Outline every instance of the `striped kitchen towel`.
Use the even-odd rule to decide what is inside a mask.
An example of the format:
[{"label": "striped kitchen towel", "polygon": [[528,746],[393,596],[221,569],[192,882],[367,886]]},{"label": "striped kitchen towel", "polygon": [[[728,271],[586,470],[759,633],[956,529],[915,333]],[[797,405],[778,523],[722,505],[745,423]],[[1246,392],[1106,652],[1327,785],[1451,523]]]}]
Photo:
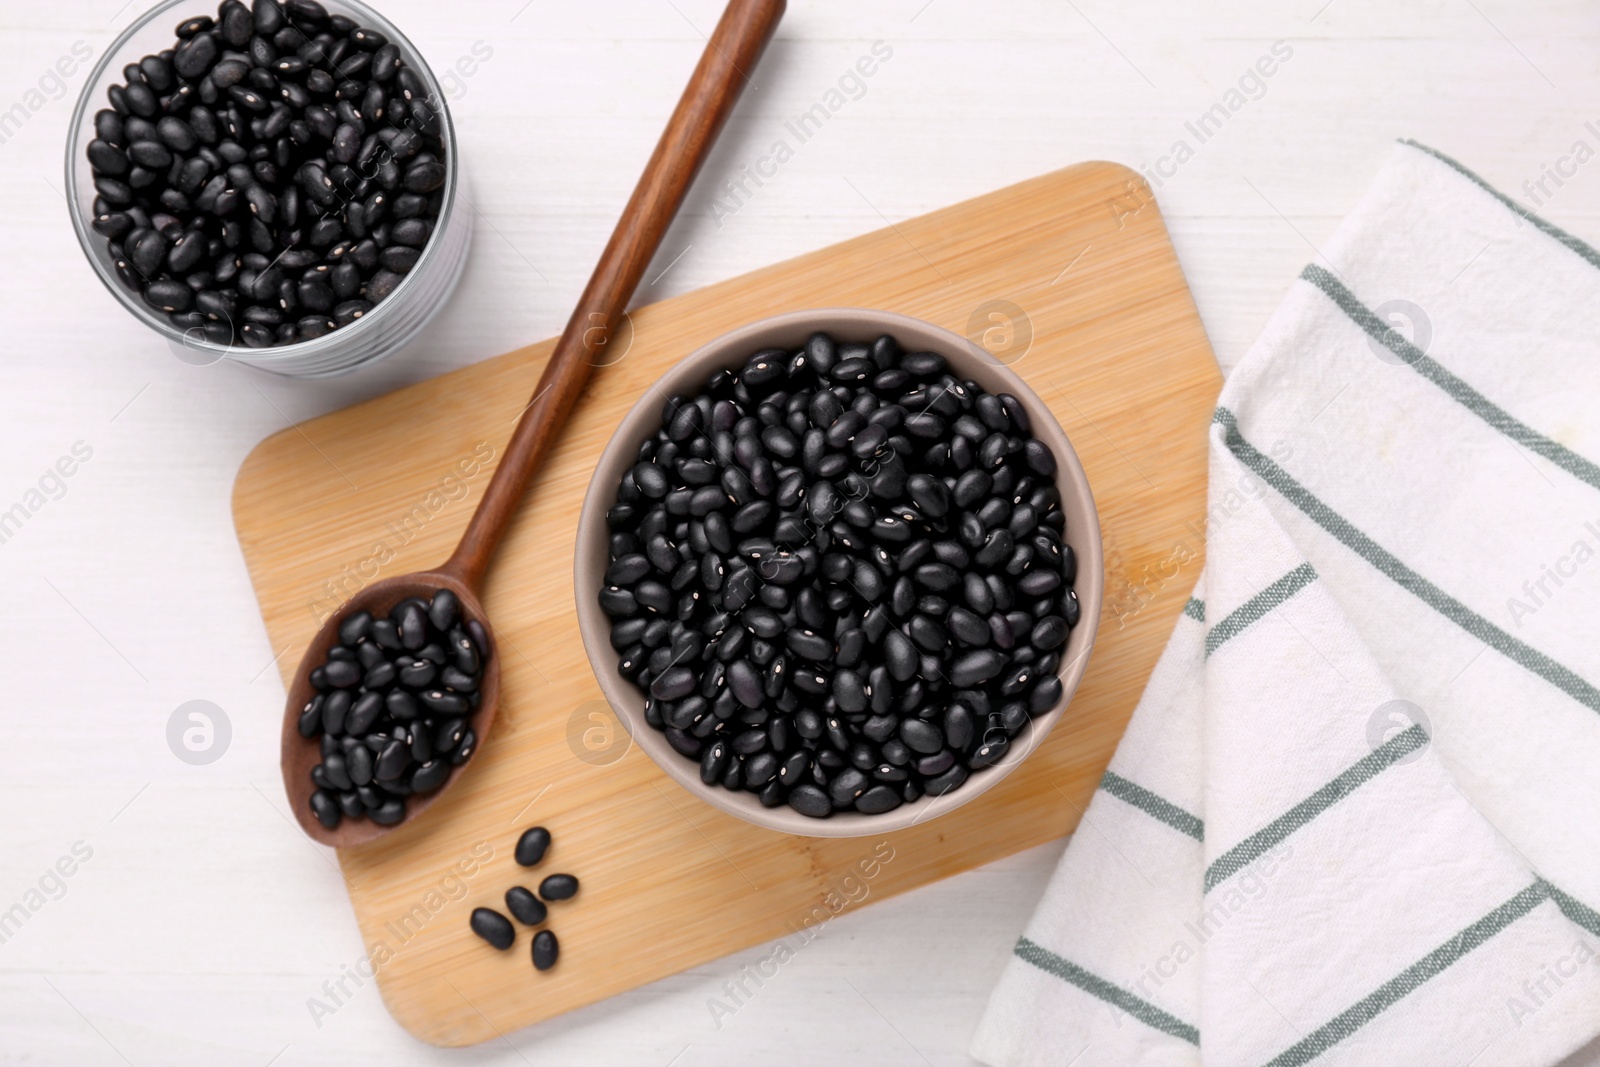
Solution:
[{"label": "striped kitchen towel", "polygon": [[1381,1065],[1385,1067],[1543,1067],[1600,1063],[1600,919],[1600,255],[1433,149],[1405,141],[1228,380],[1211,424],[1207,565],[1100,786],[991,1000],[971,1050],[994,1067]]}]

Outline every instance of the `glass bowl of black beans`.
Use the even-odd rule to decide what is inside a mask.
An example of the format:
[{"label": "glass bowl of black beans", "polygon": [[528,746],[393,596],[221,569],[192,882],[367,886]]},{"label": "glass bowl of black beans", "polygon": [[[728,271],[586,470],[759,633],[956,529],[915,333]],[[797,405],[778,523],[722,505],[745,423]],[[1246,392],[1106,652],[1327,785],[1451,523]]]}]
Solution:
[{"label": "glass bowl of black beans", "polygon": [[139,18],[107,49],[85,86],[74,113],[65,163],[72,221],[87,257],[105,286],[133,315],[167,339],[178,357],[197,366],[231,360],[293,377],[337,375],[386,355],[412,339],[442,307],[463,271],[472,228],[458,203],[460,180],[455,134],[442,89],[415,47],[388,20],[356,0],[167,0]]},{"label": "glass bowl of black beans", "polygon": [[958,335],[909,316],[859,308],[785,313],[738,329],[698,349],[647,390],[623,421],[599,460],[581,511],[576,542],[575,589],[580,632],[601,689],[639,746],[682,787],[724,811],[774,830],[814,837],[852,837],[897,830],[945,814],[995,786],[1034,751],[1061,717],[1087,665],[1103,600],[1103,555],[1096,509],[1085,474],[1056,418],[1016,373]]}]

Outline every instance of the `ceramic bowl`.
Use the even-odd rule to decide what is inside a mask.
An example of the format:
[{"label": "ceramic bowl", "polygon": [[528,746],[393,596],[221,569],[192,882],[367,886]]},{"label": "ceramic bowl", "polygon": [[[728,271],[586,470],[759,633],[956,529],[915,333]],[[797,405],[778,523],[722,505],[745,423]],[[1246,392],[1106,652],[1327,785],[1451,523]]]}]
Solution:
[{"label": "ceramic bowl", "polygon": [[[1036,750],[1065,711],[1084,672],[1097,629],[1104,587],[1101,534],[1088,480],[1066,436],[1048,408],[1017,374],[963,337],[909,316],[876,310],[833,308],[780,313],[727,333],[684,358],[644,392],[622,422],[599,459],[582,507],[576,541],[575,588],[581,637],[603,693],[634,740],[657,765],[686,790],[719,809],[766,828],[809,837],[852,837],[898,830],[953,811],[990,790]],[[957,379],[974,381],[991,393],[1010,393],[1019,399],[1031,419],[1033,435],[1050,447],[1058,462],[1057,483],[1066,517],[1065,540],[1077,554],[1076,590],[1082,613],[1062,651],[1059,673],[1063,693],[1054,706],[1036,715],[996,765],[973,772],[963,785],[940,797],[925,797],[878,815],[842,810],[825,819],[810,818],[787,806],[764,808],[755,793],[702,784],[698,762],[673,750],[664,733],[645,722],[645,694],[619,673],[619,654],[610,643],[610,621],[597,602],[609,560],[609,532],[606,519],[622,475],[635,463],[639,446],[659,428],[663,404],[671,395],[696,395],[716,370],[741,368],[755,351],[774,347],[796,350],[817,330],[827,331],[836,341],[868,343],[881,334],[893,335],[905,351],[934,351],[944,356]]]}]

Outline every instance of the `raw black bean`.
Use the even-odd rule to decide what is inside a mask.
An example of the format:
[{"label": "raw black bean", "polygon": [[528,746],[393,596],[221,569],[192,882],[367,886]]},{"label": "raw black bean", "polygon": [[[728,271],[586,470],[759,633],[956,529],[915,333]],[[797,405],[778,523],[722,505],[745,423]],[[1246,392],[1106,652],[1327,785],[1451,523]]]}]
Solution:
[{"label": "raw black bean", "polygon": [[308,739],[315,736],[320,732],[322,719],[321,702],[324,698],[319,696],[305,704],[298,721],[298,729],[301,736]]},{"label": "raw black bean", "polygon": [[997,652],[987,649],[983,649],[962,654],[953,664],[950,673],[951,684],[959,688],[968,688],[982,684],[999,674],[1005,665],[1005,659]]},{"label": "raw black bean", "polygon": [[525,867],[533,867],[541,862],[550,846],[552,839],[550,832],[542,826],[536,826],[528,829],[521,835],[515,848],[514,857],[518,864]]},{"label": "raw black bean", "polygon": [[888,785],[880,784],[870,787],[855,800],[855,810],[868,815],[881,814],[899,807],[902,801],[901,795]]},{"label": "raw black bean", "polygon": [[404,817],[405,808],[403,798],[397,796],[390,798],[368,812],[368,817],[375,823],[386,826],[398,824]]},{"label": "raw black bean", "polygon": [[548,909],[544,902],[538,899],[533,892],[521,886],[514,886],[506,891],[504,899],[508,910],[516,920],[527,926],[536,926],[544,922],[548,914]]},{"label": "raw black bean", "polygon": [[1032,629],[1030,636],[1030,642],[1034,648],[1040,651],[1048,651],[1056,648],[1063,644],[1068,634],[1068,624],[1062,616],[1050,615],[1039,620]]},{"label": "raw black bean", "polygon": [[515,929],[506,917],[498,912],[486,907],[477,907],[471,914],[469,925],[472,931],[495,948],[502,950],[510,949],[515,939]]},{"label": "raw black bean", "polygon": [[577,894],[579,887],[578,878],[569,874],[559,873],[550,875],[542,880],[538,888],[538,894],[546,902],[566,901]]},{"label": "raw black bean", "polygon": [[107,140],[95,139],[90,142],[87,149],[87,155],[96,174],[111,176],[118,176],[126,173],[129,168],[129,160],[126,151]]},{"label": "raw black bean", "polygon": [[1028,710],[1034,714],[1039,714],[1053,706],[1060,698],[1063,686],[1058,676],[1051,674],[1039,680],[1035,685],[1028,698]]},{"label": "raw black bean", "polygon": [[449,774],[451,765],[441,760],[431,760],[422,764],[415,769],[410,780],[410,786],[413,794],[424,794],[432,792],[441,786]]},{"label": "raw black bean", "polygon": [[790,789],[787,800],[790,806],[803,815],[815,818],[825,818],[832,814],[833,806],[828,794],[814,784],[803,783]]},{"label": "raw black bean", "polygon": [[708,785],[716,783],[727,769],[731,754],[725,742],[718,740],[706,747],[701,756],[701,780]]},{"label": "raw black bean", "polygon": [[343,816],[335,797],[327,789],[318,789],[310,795],[310,806],[313,813],[320,823],[326,828],[331,830],[338,826]]},{"label": "raw black bean", "polygon": [[933,754],[943,747],[943,739],[938,728],[920,719],[911,718],[902,720],[899,731],[900,740],[914,752],[926,754]]},{"label": "raw black bean", "polygon": [[554,933],[548,929],[537,932],[532,940],[532,959],[534,967],[540,971],[547,971],[556,965],[559,957],[559,943]]},{"label": "raw black bean", "polygon": [[923,783],[922,790],[927,796],[941,796],[957,788],[964,783],[969,773],[968,767],[960,762],[956,762],[944,773]]},{"label": "raw black bean", "polygon": [[969,762],[972,769],[979,769],[993,765],[1003,759],[1009,747],[1009,741],[1005,734],[993,737],[988,737],[974,752]]}]

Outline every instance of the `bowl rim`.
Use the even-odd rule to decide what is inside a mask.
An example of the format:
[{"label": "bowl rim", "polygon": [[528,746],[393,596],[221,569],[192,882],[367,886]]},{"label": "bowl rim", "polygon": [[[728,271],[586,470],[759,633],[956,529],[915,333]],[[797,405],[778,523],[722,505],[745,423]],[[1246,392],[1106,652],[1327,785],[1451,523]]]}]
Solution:
[{"label": "bowl rim", "polygon": [[[1084,674],[1098,629],[1104,589],[1103,540],[1092,492],[1082,465],[1054,414],[1018,374],[972,341],[940,326],[901,313],[862,308],[826,307],[791,311],[768,316],[723,333],[695,349],[650,383],[618,424],[597,461],[580,509],[574,555],[574,592],[581,639],[601,691],[624,728],[652,761],[688,792],[723,811],[766,829],[807,837],[828,838],[862,837],[901,830],[950,812],[993,788],[1039,747],[1062,716]],[[600,610],[597,599],[609,551],[605,515],[614,500],[615,485],[645,436],[659,424],[660,406],[671,394],[699,386],[715,368],[738,366],[777,335],[807,335],[817,329],[854,342],[890,332],[910,351],[928,349],[967,363],[951,368],[961,379],[978,378],[988,391],[1011,391],[1029,412],[1034,436],[1045,441],[1056,455],[1058,469],[1055,481],[1068,514],[1068,540],[1079,557],[1075,582],[1082,613],[1068,640],[1058,672],[1063,692],[1054,707],[1033,716],[1023,740],[995,765],[972,773],[963,785],[940,797],[925,796],[877,816],[840,811],[825,819],[812,819],[786,806],[763,808],[755,793],[702,784],[697,763],[673,750],[664,733],[643,721],[643,694],[617,670],[619,655],[609,642],[610,619]]]},{"label": "bowl rim", "polygon": [[[177,9],[195,5],[195,0],[163,0],[136,18],[107,46],[90,72],[75,104],[67,137],[64,168],[65,200],[80,247],[98,280],[132,316],[165,339],[172,346],[212,357],[207,363],[229,360],[272,372],[301,377],[331,376],[355,368],[345,367],[303,374],[294,367],[355,343],[398,312],[383,313],[390,305],[401,306],[396,299],[417,289],[416,279],[426,275],[425,268],[441,255],[438,236],[453,218],[460,185],[459,151],[454,124],[443,88],[417,46],[388,19],[362,0],[328,0],[335,8],[348,8],[358,20],[384,33],[423,79],[431,98],[439,103],[442,135],[446,150],[444,195],[438,220],[416,263],[390,295],[359,320],[319,337],[286,345],[258,349],[243,345],[219,345],[178,329],[119,282],[101,259],[105,240],[91,228],[92,201],[86,206],[78,194],[80,168],[85,168],[90,114],[110,105],[95,102],[107,74],[117,68],[132,39],[161,18],[169,17]],[[401,347],[427,325],[424,319],[366,364]]]}]

